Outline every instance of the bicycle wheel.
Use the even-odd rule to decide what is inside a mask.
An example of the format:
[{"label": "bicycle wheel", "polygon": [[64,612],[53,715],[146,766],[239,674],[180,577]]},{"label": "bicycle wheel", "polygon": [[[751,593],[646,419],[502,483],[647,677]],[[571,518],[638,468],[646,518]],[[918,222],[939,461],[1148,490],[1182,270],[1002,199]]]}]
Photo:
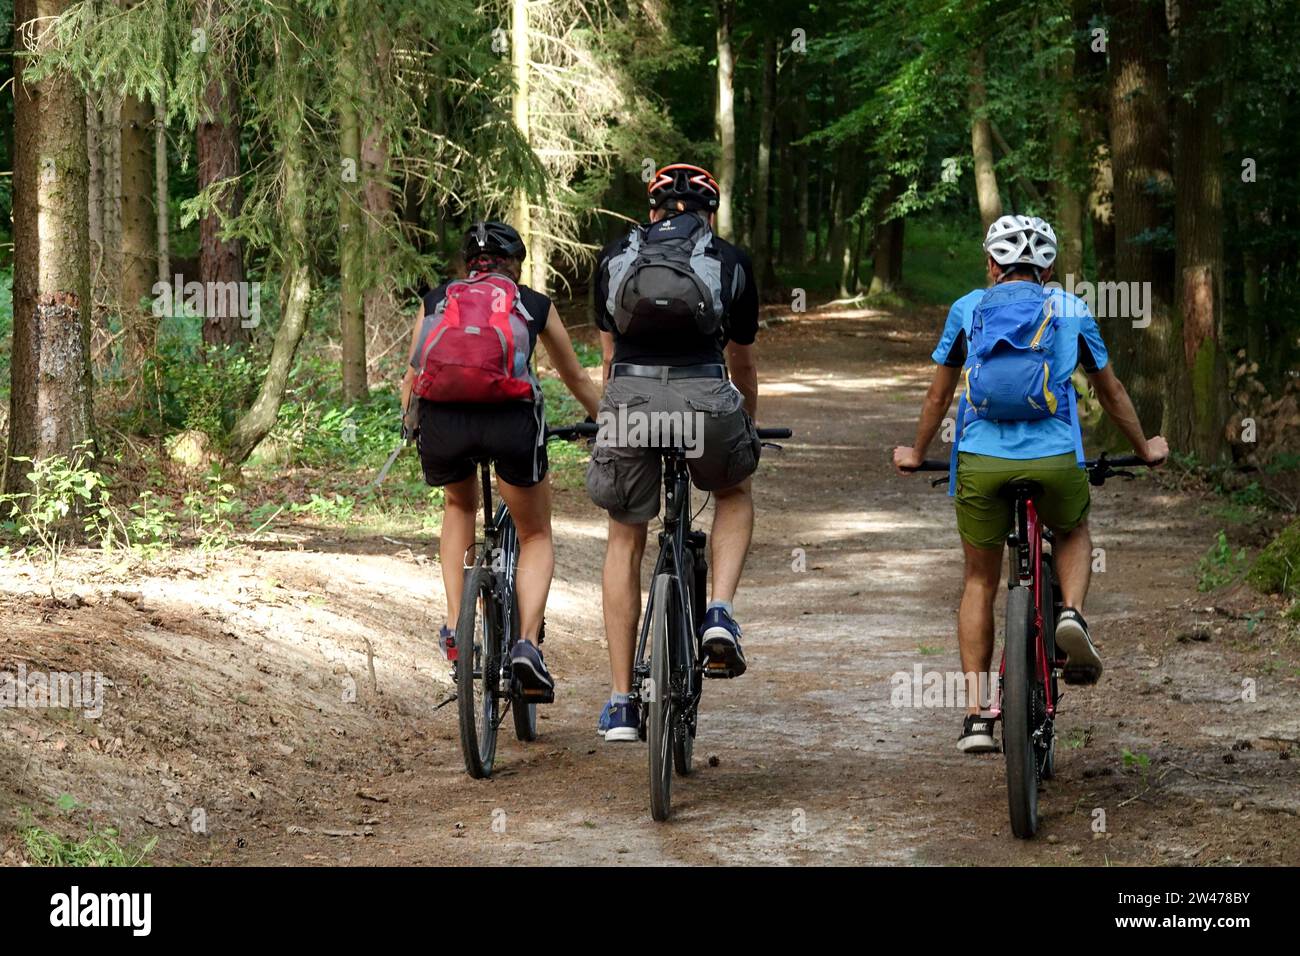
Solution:
[{"label": "bicycle wheel", "polygon": [[673,748],[674,769],[678,775],[687,776],[693,771],[693,753],[695,713],[687,708],[698,708],[698,699],[694,693],[695,672],[694,667],[697,655],[695,636],[690,631],[690,625],[685,608],[695,602],[697,583],[694,552],[687,550],[681,580],[688,583],[689,592],[685,602],[673,606],[670,621],[674,626],[673,656],[671,671],[681,704],[675,714]]},{"label": "bicycle wheel", "polygon": [[1035,685],[1032,598],[1029,589],[1017,586],[1009,592],[1006,612],[1005,667],[1002,694],[1003,747],[1004,751],[1011,826],[1016,837],[1026,839],[1035,836],[1038,822],[1038,782],[1036,756],[1033,739],[1034,721],[1033,689]]},{"label": "bicycle wheel", "polygon": [[670,814],[672,773],[672,748],[675,724],[671,690],[671,651],[670,647],[673,591],[672,575],[663,572],[655,578],[652,591],[651,650],[650,684],[648,696],[647,737],[648,741],[651,815],[657,821],[665,821]]},{"label": "bicycle wheel", "polygon": [[[1044,555],[1040,572],[1040,580],[1051,585],[1042,589],[1041,613],[1044,631],[1043,642],[1049,666],[1049,676],[1052,686],[1052,699],[1060,706],[1054,670],[1056,655],[1054,634],[1057,611],[1060,605],[1060,592],[1051,555]],[[1040,779],[1047,780],[1054,778],[1055,728],[1047,727],[1038,751],[1038,762],[1040,770]],[[1043,724],[1046,720],[1046,695],[1040,684],[1036,680],[1036,721]]]},{"label": "bicycle wheel", "polygon": [[462,751],[467,772],[473,779],[490,777],[494,761],[500,718],[498,693],[503,645],[494,605],[491,570],[478,565],[467,576],[456,631],[460,648],[457,664],[457,693]]},{"label": "bicycle wheel", "polygon": [[518,740],[525,742],[531,742],[537,740],[537,704],[527,703],[516,699],[512,704],[515,733]]}]

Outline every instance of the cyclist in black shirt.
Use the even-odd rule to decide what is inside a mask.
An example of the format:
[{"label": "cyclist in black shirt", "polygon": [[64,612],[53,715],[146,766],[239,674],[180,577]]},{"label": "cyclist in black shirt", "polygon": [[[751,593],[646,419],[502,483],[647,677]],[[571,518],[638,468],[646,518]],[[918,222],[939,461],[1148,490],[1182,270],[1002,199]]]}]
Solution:
[{"label": "cyclist in black shirt", "polygon": [[[628,703],[641,598],[640,573],[649,522],[659,511],[661,478],[660,441],[635,438],[637,423],[664,421],[675,416],[682,430],[673,443],[684,446],[694,485],[713,494],[717,505],[711,535],[712,592],[701,631],[705,654],[733,677],[746,668],[732,605],[752,536],[753,512],[750,477],[757,467],[761,447],[753,421],[757,405],[757,374],[753,351],[758,325],[758,290],[748,253],[711,234],[720,191],[708,171],[685,163],[659,169],[648,188],[650,221],[603,250],[596,265],[596,318],[603,344],[605,388],[599,417],[603,426],[588,469],[587,486],[592,499],[610,514],[603,584],[603,609],[611,663],[612,694],[597,727],[606,741],[638,740],[637,713]],[[689,270],[682,259],[643,283],[638,272],[648,260],[663,261],[661,250],[675,243],[690,251]],[[675,281],[700,290],[693,309],[682,309],[680,299],[657,298],[652,283]],[[719,326],[700,329],[706,305],[718,312]]]}]

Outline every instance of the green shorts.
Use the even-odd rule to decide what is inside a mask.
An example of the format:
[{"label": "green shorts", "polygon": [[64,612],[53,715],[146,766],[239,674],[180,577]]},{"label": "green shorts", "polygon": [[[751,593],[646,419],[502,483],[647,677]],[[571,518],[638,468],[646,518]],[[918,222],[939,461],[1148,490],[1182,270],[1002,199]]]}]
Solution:
[{"label": "green shorts", "polygon": [[955,502],[958,529],[963,541],[975,547],[990,549],[1002,547],[1014,526],[1012,502],[1000,495],[1001,488],[1013,480],[1030,479],[1039,483],[1043,490],[1035,502],[1039,516],[1048,527],[1060,533],[1070,532],[1086,519],[1090,505],[1090,493],[1086,471],[1078,466],[1075,455],[1070,453],[1035,459],[1016,460],[959,452]]}]

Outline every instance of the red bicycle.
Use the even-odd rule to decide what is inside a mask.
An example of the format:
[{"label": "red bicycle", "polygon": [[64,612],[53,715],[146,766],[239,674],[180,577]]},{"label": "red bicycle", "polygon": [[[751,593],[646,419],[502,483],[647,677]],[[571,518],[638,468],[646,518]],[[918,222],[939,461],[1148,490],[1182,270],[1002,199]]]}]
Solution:
[{"label": "red bicycle", "polygon": [[[1054,724],[1060,700],[1058,677],[1065,676],[1066,662],[1057,653],[1053,631],[1061,605],[1061,593],[1051,554],[1052,531],[1040,523],[1034,501],[1042,489],[1036,482],[1024,480],[1008,483],[1001,493],[1014,503],[1015,527],[1008,539],[1009,570],[1003,655],[999,668],[998,694],[993,703],[992,718],[1001,719],[1011,826],[1016,838],[1029,839],[1037,833],[1039,783],[1054,776]],[[1133,473],[1122,469],[1147,463],[1135,455],[1110,458],[1104,453],[1099,458],[1083,462],[1090,484],[1101,487],[1109,477],[1134,478]],[[916,471],[949,472],[950,462],[927,460]],[[931,482],[936,486],[947,481],[946,477]]]}]

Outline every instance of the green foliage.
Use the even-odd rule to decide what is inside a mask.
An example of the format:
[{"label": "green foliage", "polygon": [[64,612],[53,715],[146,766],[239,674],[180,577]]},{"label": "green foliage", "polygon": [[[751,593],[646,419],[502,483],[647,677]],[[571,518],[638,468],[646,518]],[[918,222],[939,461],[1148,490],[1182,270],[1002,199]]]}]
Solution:
[{"label": "green foliage", "polygon": [[[33,821],[30,811],[25,811],[23,824],[18,834],[24,852],[31,864],[39,866],[80,867],[134,867],[147,865],[147,858],[159,841],[154,837],[137,846],[123,845],[120,841],[120,832],[114,827],[99,828],[92,822],[87,824],[88,834],[80,839],[65,837],[39,826]],[[65,792],[59,798],[55,806],[68,819],[82,807],[75,798]]]},{"label": "green foliage", "polygon": [[1235,550],[1229,545],[1225,531],[1219,530],[1215,542],[1202,558],[1198,566],[1199,577],[1198,588],[1201,592],[1211,591],[1229,584],[1238,579],[1245,567],[1246,561],[1246,552],[1244,548]]},{"label": "green foliage", "polygon": [[217,472],[206,476],[205,488],[194,490],[186,494],[183,500],[183,513],[189,524],[190,531],[197,536],[200,550],[207,551],[223,550],[231,546],[234,527],[232,516],[239,513],[243,506],[235,494],[234,485],[227,481]]},{"label": "green foliage", "polygon": [[1280,594],[1300,599],[1300,519],[1294,519],[1283,530],[1257,557],[1247,576],[1247,581],[1255,588],[1265,593]]}]

